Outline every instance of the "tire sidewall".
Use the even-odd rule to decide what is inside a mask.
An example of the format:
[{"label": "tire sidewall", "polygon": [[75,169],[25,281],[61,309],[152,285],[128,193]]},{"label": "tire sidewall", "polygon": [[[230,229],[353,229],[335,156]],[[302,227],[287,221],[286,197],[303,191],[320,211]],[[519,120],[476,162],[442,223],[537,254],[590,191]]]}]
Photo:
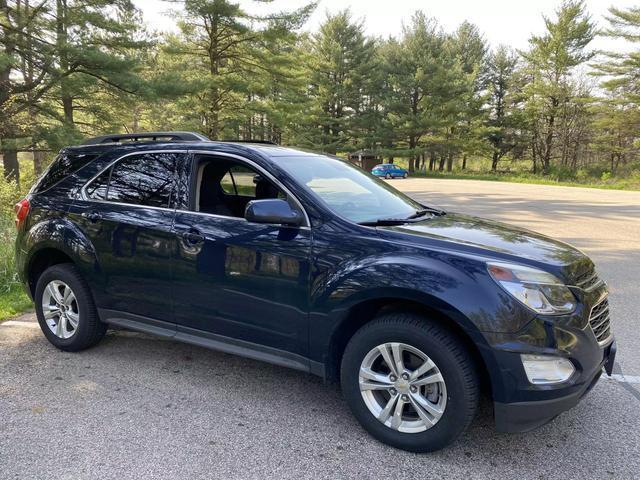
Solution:
[{"label": "tire sidewall", "polygon": [[[72,266],[64,264],[51,267],[44,272],[38,280],[36,287],[34,300],[37,319],[44,334],[49,341],[56,346],[61,348],[70,347],[79,342],[89,334],[87,322],[85,321],[90,309],[93,306],[92,299],[88,296],[87,287],[71,272]],[[42,300],[44,291],[47,285],[53,280],[58,280],[67,284],[72,290],[75,296],[78,307],[79,315],[78,327],[72,336],[66,339],[59,338],[50,329],[45,320],[43,311]]]},{"label": "tire sidewall", "polygon": [[[383,442],[402,449],[417,452],[432,451],[443,447],[452,442],[466,427],[466,417],[462,420],[455,412],[467,412],[470,392],[466,391],[463,373],[454,354],[437,339],[418,329],[408,328],[401,325],[381,325],[368,329],[364,335],[355,335],[344,356],[341,381],[343,392],[355,416],[372,435]],[[416,347],[430,357],[439,369],[445,381],[447,393],[447,401],[445,411],[439,421],[432,427],[423,432],[415,433],[404,433],[393,430],[382,423],[370,412],[363,399],[359,387],[359,369],[362,361],[367,353],[377,346],[389,342],[403,343]]]}]

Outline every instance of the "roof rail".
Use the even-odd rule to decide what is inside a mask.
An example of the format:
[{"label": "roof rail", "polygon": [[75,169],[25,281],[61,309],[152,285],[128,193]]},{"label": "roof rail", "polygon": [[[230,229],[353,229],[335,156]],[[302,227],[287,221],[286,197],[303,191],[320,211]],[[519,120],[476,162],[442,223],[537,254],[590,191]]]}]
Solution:
[{"label": "roof rail", "polygon": [[87,139],[81,144],[86,145],[94,145],[110,143],[117,143],[123,140],[128,140],[133,142],[138,141],[211,141],[205,136],[195,132],[173,131],[168,131],[166,132],[146,132],[123,134],[116,134],[100,136]]},{"label": "roof rail", "polygon": [[278,145],[278,144],[272,141],[264,140],[257,140],[251,139],[243,140],[233,139],[229,139],[227,140],[220,140],[221,142],[236,143],[250,143],[261,144],[274,145]]}]

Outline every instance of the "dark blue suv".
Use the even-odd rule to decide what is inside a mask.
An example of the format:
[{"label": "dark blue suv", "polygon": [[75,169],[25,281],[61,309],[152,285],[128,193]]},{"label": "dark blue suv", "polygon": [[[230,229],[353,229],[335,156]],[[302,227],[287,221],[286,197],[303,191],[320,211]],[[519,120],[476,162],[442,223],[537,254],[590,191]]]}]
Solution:
[{"label": "dark blue suv", "polygon": [[498,430],[512,432],[535,428],[575,405],[598,380],[604,368],[610,375],[615,355],[605,284],[598,276],[590,259],[573,247],[530,231],[419,204],[375,177],[335,157],[261,143],[213,142],[187,131],[105,136],[63,150],[24,200],[16,204],[18,236],[16,250],[19,275],[35,303],[38,320],[46,338],[59,349],[76,352],[99,342],[109,325],[141,331],[306,371],[340,383],[346,400],[363,427],[382,442],[411,451],[432,451],[451,443],[474,419],[481,391],[491,396]]}]

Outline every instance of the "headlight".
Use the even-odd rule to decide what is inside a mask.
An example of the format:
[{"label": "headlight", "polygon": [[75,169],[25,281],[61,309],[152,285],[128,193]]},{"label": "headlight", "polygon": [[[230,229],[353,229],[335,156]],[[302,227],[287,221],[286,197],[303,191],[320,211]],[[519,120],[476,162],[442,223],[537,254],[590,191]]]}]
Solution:
[{"label": "headlight", "polygon": [[540,314],[555,315],[571,313],[576,308],[576,301],[575,297],[566,285],[553,275],[547,272],[537,269],[520,265],[495,262],[490,262],[488,266],[488,270],[493,279],[497,282],[508,292],[527,307]]}]

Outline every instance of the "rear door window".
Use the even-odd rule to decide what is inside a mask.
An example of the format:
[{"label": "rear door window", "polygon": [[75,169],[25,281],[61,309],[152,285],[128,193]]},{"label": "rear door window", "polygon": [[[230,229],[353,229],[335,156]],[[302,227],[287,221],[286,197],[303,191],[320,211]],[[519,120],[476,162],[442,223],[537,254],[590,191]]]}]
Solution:
[{"label": "rear door window", "polygon": [[168,207],[175,182],[175,175],[176,163],[180,154],[171,152],[165,153],[160,152],[128,156],[117,162],[97,177],[85,187],[85,194],[91,199],[155,207]]}]

